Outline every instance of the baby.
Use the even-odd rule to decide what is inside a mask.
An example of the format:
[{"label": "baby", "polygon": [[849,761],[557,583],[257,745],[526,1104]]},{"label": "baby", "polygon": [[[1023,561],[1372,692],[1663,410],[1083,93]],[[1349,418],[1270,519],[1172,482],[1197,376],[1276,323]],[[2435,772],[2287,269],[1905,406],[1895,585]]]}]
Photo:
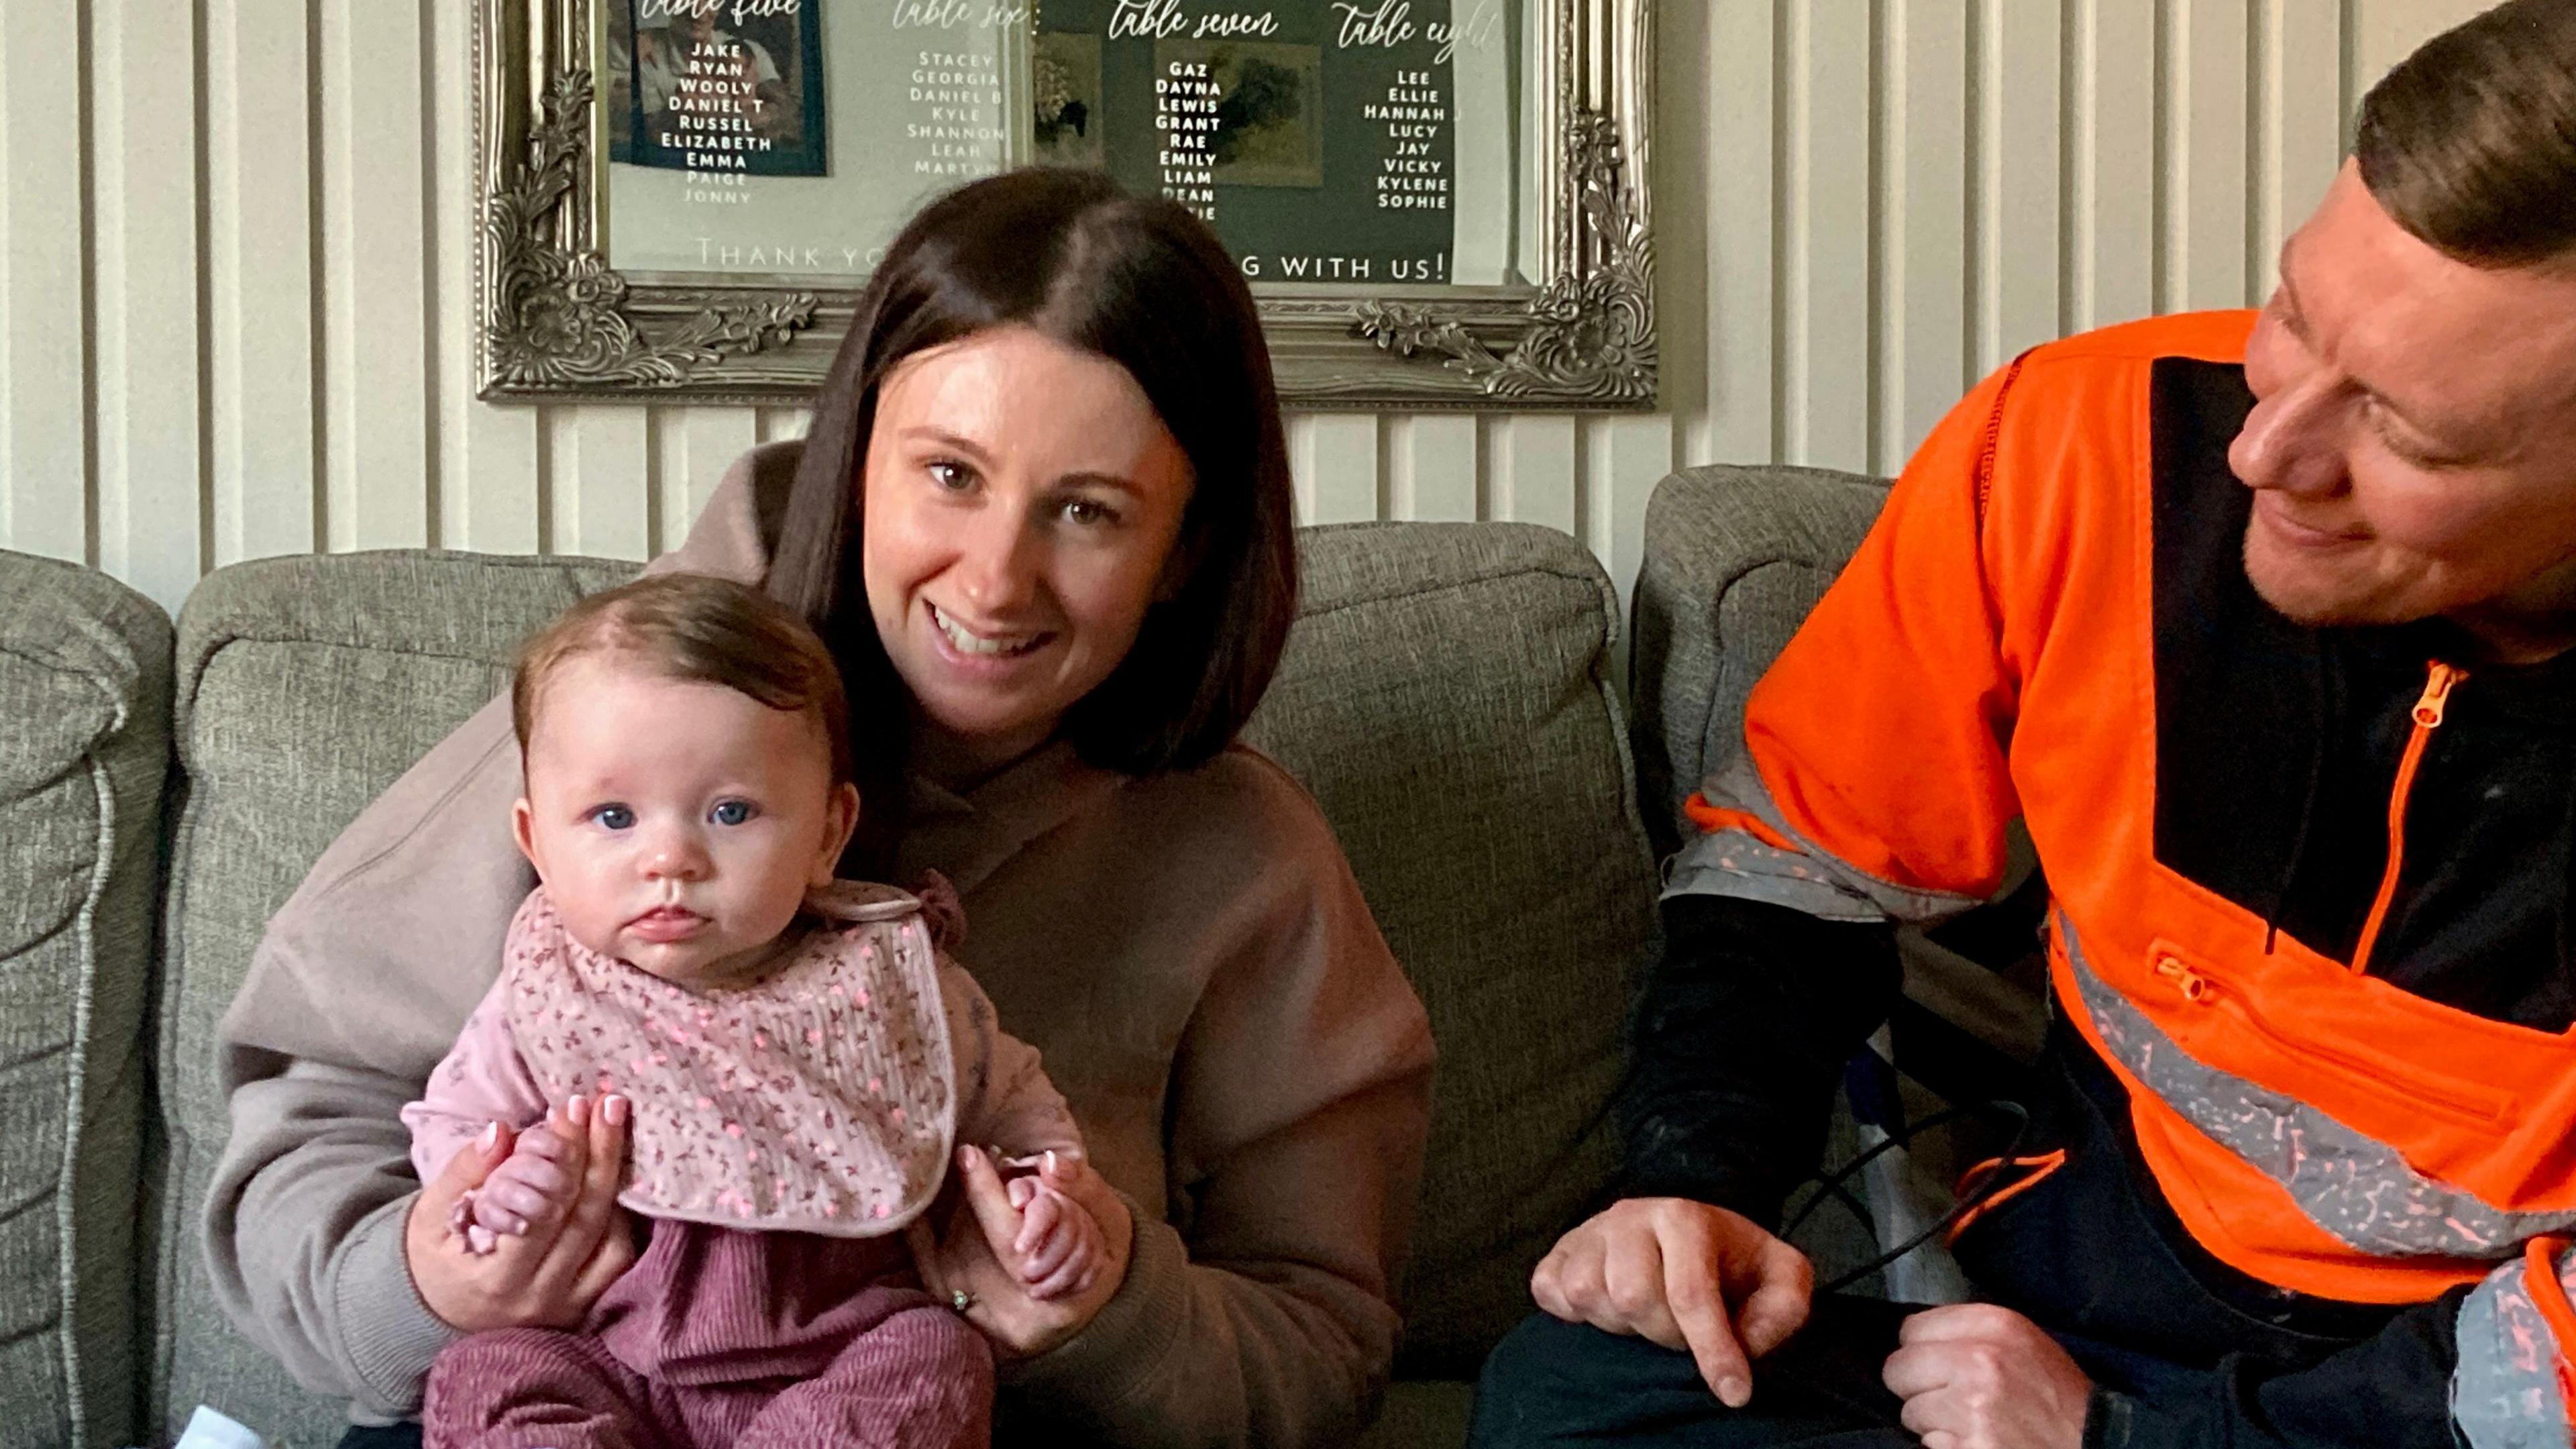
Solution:
[{"label": "baby", "polygon": [[[955,897],[935,878],[921,895],[833,878],[861,806],[850,769],[843,684],[824,644],[783,607],[729,581],[671,573],[586,598],[522,647],[512,701],[525,770],[513,833],[541,880],[512,921],[499,977],[404,1117],[423,1182],[496,1122],[570,1132],[589,1100],[615,1093],[631,1110],[623,1203],[650,1224],[649,1241],[576,1332],[529,1328],[471,1334],[446,1347],[431,1372],[423,1414],[428,1446],[979,1444],[989,1440],[994,1369],[981,1336],[920,1288],[902,1234],[937,1192],[956,1142],[989,1144],[1022,1168],[1080,1147],[1076,1128],[1031,1048],[999,1032],[989,1000],[939,949],[958,934]],[[1020,1230],[994,1254],[1041,1298],[1079,1290],[1104,1254],[1098,1223],[1038,1173],[1009,1181]],[[565,1209],[572,1191],[533,1133],[455,1211],[443,1251],[488,1253],[537,1200]]]}]

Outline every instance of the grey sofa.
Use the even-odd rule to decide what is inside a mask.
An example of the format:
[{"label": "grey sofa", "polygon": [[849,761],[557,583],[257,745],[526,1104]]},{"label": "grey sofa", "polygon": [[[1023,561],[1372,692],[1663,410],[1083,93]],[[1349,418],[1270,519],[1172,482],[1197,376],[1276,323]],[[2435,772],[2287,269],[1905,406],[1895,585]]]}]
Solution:
[{"label": "grey sofa", "polygon": [[[154,606],[95,572],[0,552],[0,1234],[0,1446],[165,1444],[203,1401],[286,1445],[328,1445],[339,1432],[339,1405],[303,1391],[229,1325],[210,1296],[195,1234],[199,1205],[227,1126],[213,1074],[213,1034],[267,918],[347,818],[505,680],[502,662],[522,631],[631,567],[602,561],[409,552],[260,561],[210,575],[171,624]],[[1307,599],[1280,676],[1249,734],[1310,786],[1337,830],[1385,933],[1426,1000],[1442,1051],[1429,1167],[1403,1296],[1408,1338],[1373,1444],[1456,1444],[1483,1351],[1526,1310],[1525,1275],[1553,1237],[1598,1197],[1617,1162],[1606,1106],[1620,1072],[1620,1033],[1636,975],[1655,949],[1655,856],[1680,798],[1731,737],[1744,691],[1858,540],[1880,496],[1868,480],[1792,470],[1701,469],[1666,480],[1653,499],[1635,610],[1633,741],[1617,688],[1618,604],[1594,559],[1565,535],[1522,525],[1362,524],[1306,533]]]}]

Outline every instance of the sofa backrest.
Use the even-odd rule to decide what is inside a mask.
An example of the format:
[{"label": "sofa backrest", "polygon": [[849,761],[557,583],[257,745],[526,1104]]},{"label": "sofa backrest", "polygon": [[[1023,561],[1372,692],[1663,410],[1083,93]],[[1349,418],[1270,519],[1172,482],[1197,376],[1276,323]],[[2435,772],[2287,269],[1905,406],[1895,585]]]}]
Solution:
[{"label": "sofa backrest", "polygon": [[523,633],[588,592],[623,580],[633,566],[599,561],[400,553],[270,559],[217,571],[198,586],[180,613],[175,740],[185,788],[173,829],[165,910],[158,1086],[164,1135],[147,1184],[146,1320],[152,1372],[144,1431],[175,1439],[195,1404],[208,1403],[264,1434],[270,1444],[329,1449],[343,1426],[343,1405],[305,1394],[265,1352],[234,1332],[211,1293],[200,1249],[200,1205],[228,1132],[227,1102],[217,1089],[215,1035],[266,923],[334,835],[405,768],[507,682],[505,662]]},{"label": "sofa backrest", "polygon": [[1887,485],[1879,480],[1824,469],[1714,465],[1682,470],[1662,480],[1648,500],[1646,542],[1634,598],[1632,669],[1640,789],[1648,799],[1648,827],[1659,857],[1675,848],[1680,806],[1706,776],[1740,747],[1745,698],[1864,538],[1886,497]]},{"label": "sofa backrest", "polygon": [[[1249,734],[1317,794],[1396,954],[1427,1001],[1441,1049],[1432,1146],[1405,1296],[1408,1371],[1465,1374],[1527,1308],[1526,1275],[1538,1256],[1606,1180],[1617,1152],[1605,1118],[1631,980],[1653,946],[1652,870],[1609,662],[1618,611],[1608,581],[1588,552],[1562,533],[1515,525],[1365,524],[1304,533],[1305,602],[1280,673]],[[267,920],[334,834],[406,766],[506,682],[502,662],[523,632],[632,566],[594,561],[400,553],[266,561],[223,570],[202,584],[179,621],[177,744],[188,787],[171,854],[160,1088],[168,1138],[150,1214],[154,1403],[168,1435],[204,1400],[286,1443],[328,1443],[339,1409],[306,1395],[226,1323],[209,1293],[196,1239],[198,1210],[227,1126],[214,1075],[214,1033]]]},{"label": "sofa backrest", "polygon": [[1528,525],[1355,524],[1306,531],[1306,600],[1279,675],[1247,734],[1318,796],[1390,945],[1426,1002],[1440,1054],[1431,1145],[1403,1298],[1407,1330],[1400,1374],[1470,1378],[1496,1339],[1532,1309],[1526,1283],[1536,1261],[1605,1186],[1619,1155],[1608,1115],[1632,986],[1656,947],[1653,859],[1645,840],[1611,661],[1619,626],[1616,595],[1594,557],[1565,533]]},{"label": "sofa backrest", "polygon": [[0,1447],[125,1443],[134,1405],[133,1191],[146,1092],[145,1024],[168,738],[171,624],[153,603],[101,574],[53,561],[0,551],[0,1387]]}]

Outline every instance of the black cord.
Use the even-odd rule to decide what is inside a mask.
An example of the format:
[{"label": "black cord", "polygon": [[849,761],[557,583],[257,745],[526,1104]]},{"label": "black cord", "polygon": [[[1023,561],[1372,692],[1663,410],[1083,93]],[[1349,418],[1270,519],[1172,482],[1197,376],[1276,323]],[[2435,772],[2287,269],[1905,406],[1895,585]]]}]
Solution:
[{"label": "black cord", "polygon": [[[1844,1185],[1871,1162],[1892,1149],[1910,1144],[1920,1134],[1949,1123],[1988,1114],[2009,1115],[2017,1123],[2001,1161],[2007,1164],[2022,1155],[2032,1126],[2029,1112],[2018,1103],[1997,1099],[1978,1104],[1948,1108],[1896,1128],[1880,1141],[1835,1170],[1808,1179],[1819,1183],[1819,1190],[1782,1229],[1779,1236],[1786,1240],[1829,1198],[1840,1200],[1860,1214],[1863,1222],[1875,1227],[1873,1221]],[[1894,1248],[1814,1290],[1822,1294],[1836,1293],[1889,1266],[1942,1233],[2002,1189],[2010,1175],[1999,1169],[1929,1226]]]}]

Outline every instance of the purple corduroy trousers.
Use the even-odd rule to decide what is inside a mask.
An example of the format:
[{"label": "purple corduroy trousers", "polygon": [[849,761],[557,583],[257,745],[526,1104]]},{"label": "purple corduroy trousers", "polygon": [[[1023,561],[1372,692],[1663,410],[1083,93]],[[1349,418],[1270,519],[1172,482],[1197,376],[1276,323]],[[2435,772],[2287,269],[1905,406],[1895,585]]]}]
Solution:
[{"label": "purple corduroy trousers", "polygon": [[428,1379],[423,1415],[425,1449],[766,1449],[826,1445],[894,1449],[959,1449],[990,1444],[994,1373],[990,1349],[978,1332],[923,1291],[901,1238],[848,1240],[793,1233],[761,1233],[656,1219],[644,1254],[602,1296],[582,1330],[509,1329],[469,1335],[442,1351]]}]

